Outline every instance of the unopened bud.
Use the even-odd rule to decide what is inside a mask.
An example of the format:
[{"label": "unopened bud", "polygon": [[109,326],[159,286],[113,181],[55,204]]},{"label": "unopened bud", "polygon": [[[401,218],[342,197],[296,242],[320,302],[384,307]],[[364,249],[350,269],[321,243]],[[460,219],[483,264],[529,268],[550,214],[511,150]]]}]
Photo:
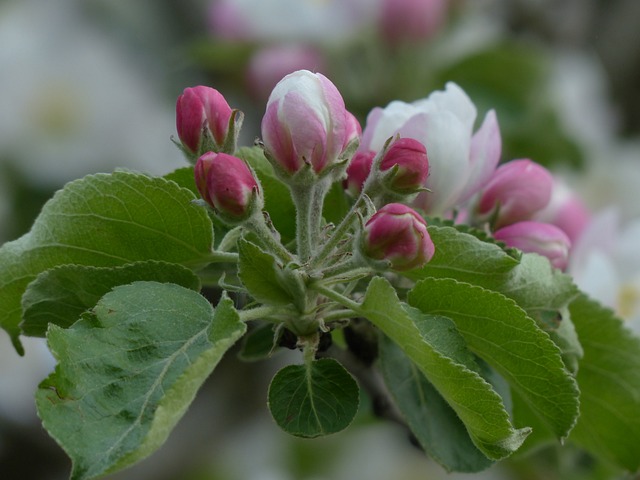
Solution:
[{"label": "unopened bud", "polygon": [[553,225],[545,223],[533,221],[523,221],[501,228],[494,233],[494,238],[499,241],[504,242],[507,246],[516,248],[528,253],[536,253],[544,256],[548,258],[553,266],[562,270],[566,269],[568,262],[569,253],[571,242],[567,235],[559,228]]},{"label": "unopened bud", "polygon": [[328,167],[336,162],[353,135],[352,121],[346,109],[341,95],[333,83],[323,75],[305,70],[300,70],[287,75],[276,85],[269,98],[261,127],[265,150],[278,169],[291,175],[299,171],[305,164],[309,164],[316,173],[320,173]]},{"label": "unopened bud", "polygon": [[380,164],[380,169],[382,172],[389,171],[396,168],[395,173],[390,176],[387,183],[387,188],[395,192],[402,193],[413,193],[418,191],[424,187],[429,171],[429,163],[425,146],[420,142],[411,138],[399,138],[392,143],[384,154]]},{"label": "unopened bud", "polygon": [[237,157],[223,153],[208,152],[200,157],[196,163],[194,172],[196,185],[203,199],[221,215],[223,220],[236,221],[246,219],[252,212],[254,207],[262,209],[262,199],[258,183],[252,172],[243,160]]},{"label": "unopened bud", "polygon": [[176,105],[176,126],[179,137],[185,150],[194,155],[198,155],[209,150],[219,151],[227,140],[233,111],[223,96],[215,89],[204,86],[198,86],[185,89],[182,95],[178,97]]},{"label": "unopened bud", "polygon": [[343,184],[344,188],[352,195],[356,197],[359,195],[371,171],[373,160],[376,155],[374,151],[357,151],[352,158],[346,171],[347,177]]},{"label": "unopened bud", "polygon": [[482,192],[478,205],[478,212],[481,216],[489,218],[495,215],[493,227],[497,228],[521,221],[531,219],[535,213],[542,209],[549,203],[553,184],[553,179],[549,171],[540,165],[527,159],[522,159],[509,162],[498,167]]},{"label": "unopened bud", "polygon": [[425,220],[416,212],[408,206],[398,203],[392,203],[384,206],[373,215],[365,225],[361,242],[361,251],[367,257],[377,261],[388,261],[393,269],[400,271],[412,269],[422,266],[431,260],[435,251],[434,245],[428,233]]}]

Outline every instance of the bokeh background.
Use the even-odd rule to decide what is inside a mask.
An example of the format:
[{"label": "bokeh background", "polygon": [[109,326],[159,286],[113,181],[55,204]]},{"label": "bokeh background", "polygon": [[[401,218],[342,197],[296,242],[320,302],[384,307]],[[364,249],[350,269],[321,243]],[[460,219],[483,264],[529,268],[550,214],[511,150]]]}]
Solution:
[{"label": "bokeh background", "polygon": [[[640,2],[629,0],[3,0],[0,4],[0,242],[11,241],[26,232],[45,201],[68,181],[94,172],[109,172],[120,167],[161,175],[186,164],[170,138],[175,135],[175,100],[185,87],[201,84],[213,86],[246,115],[241,143],[253,143],[268,94],[278,78],[302,67],[326,74],[340,88],[348,108],[365,124],[368,111],[396,99],[414,101],[453,80],[465,89],[478,108],[481,119],[488,108],[496,109],[503,138],[503,160],[530,158],[547,166],[578,194],[606,235],[582,250],[583,261],[573,272],[582,287],[615,309],[639,330],[640,284],[640,196]],[[297,440],[279,431],[266,410],[268,380],[281,364],[298,360],[295,354],[283,354],[262,365],[241,363],[231,351],[203,388],[192,407],[161,450],[137,466],[108,478],[123,480],[330,480],[476,479],[617,479],[617,474],[584,453],[570,448],[549,448],[527,458],[514,458],[478,475],[447,474],[412,445],[402,431],[374,419],[366,399],[354,425],[344,432],[319,440]],[[68,478],[69,460],[43,430],[34,411],[33,391],[55,364],[42,341],[25,338],[26,356],[21,359],[13,350],[6,334],[0,331],[0,479],[53,480]]]}]

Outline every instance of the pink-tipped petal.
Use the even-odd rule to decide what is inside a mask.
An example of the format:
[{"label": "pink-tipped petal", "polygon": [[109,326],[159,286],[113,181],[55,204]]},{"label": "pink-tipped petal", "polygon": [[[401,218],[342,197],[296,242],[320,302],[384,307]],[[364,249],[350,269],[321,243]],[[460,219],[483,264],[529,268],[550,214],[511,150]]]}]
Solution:
[{"label": "pink-tipped petal", "polygon": [[508,246],[516,248],[528,253],[536,253],[548,258],[553,266],[562,270],[566,269],[568,262],[571,242],[567,235],[559,228],[553,225],[540,222],[530,221],[524,221],[509,225],[498,230],[494,234],[494,238],[499,241],[503,242]]}]

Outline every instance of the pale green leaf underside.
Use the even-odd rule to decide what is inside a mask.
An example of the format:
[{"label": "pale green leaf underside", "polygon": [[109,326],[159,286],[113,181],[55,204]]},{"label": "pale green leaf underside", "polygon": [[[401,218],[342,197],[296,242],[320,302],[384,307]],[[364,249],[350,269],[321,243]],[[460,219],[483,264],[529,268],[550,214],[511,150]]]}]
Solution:
[{"label": "pale green leaf underside", "polygon": [[432,279],[421,280],[409,294],[408,299],[410,304],[429,314],[446,316],[452,319],[472,350],[499,372],[519,393],[559,439],[566,437],[576,421],[579,412],[578,389],[575,381],[565,368],[558,347],[515,302],[499,293],[450,279]]},{"label": "pale green leaf underside", "polygon": [[300,365],[290,365],[280,370],[272,380],[268,395],[269,407],[275,421],[285,431],[296,436],[311,438],[335,433],[349,426],[358,410],[359,402],[359,388],[356,382],[340,363],[333,359],[321,359],[312,362],[310,366]]},{"label": "pale green leaf underside", "polygon": [[473,444],[465,427],[457,415],[417,367],[401,350],[397,345],[385,336],[381,336],[379,364],[387,386],[395,402],[413,433],[427,454],[444,467],[447,471],[476,472],[486,469],[493,463]]},{"label": "pale green leaf underside", "polygon": [[244,333],[246,326],[241,322],[229,299],[223,299],[214,312],[208,301],[196,292],[177,285],[151,282],[139,282],[118,287],[103,297],[91,313],[68,329],[52,326],[48,334],[48,343],[59,363],[54,373],[41,384],[36,396],[38,411],[45,427],[73,460],[72,480],[92,479],[128,466],[156,450],[165,440],[171,430],[184,413],[201,385],[230,346]]},{"label": "pale green leaf underside", "polygon": [[584,352],[577,378],[581,391],[581,415],[569,439],[581,445],[595,455],[606,459],[625,469],[634,472],[640,470],[640,339],[625,328],[621,320],[614,316],[612,312],[583,295],[570,305],[570,309]]},{"label": "pale green leaf underside", "polygon": [[47,202],[29,233],[17,240],[6,244],[0,250],[0,325],[9,332],[17,348],[21,349],[18,338],[21,315],[21,297],[26,287],[39,273],[59,265],[74,264],[103,267],[122,265],[138,261],[155,260],[181,264],[191,268],[198,268],[206,264],[213,243],[211,223],[204,209],[193,204],[194,196],[189,190],[181,188],[174,182],[129,172],[116,172],[112,174],[97,174],[69,183]]},{"label": "pale green leaf underside", "polygon": [[[442,338],[444,332],[440,332],[433,338],[426,337],[418,326],[423,321],[418,310],[403,306],[399,301],[393,288],[384,278],[376,277],[370,283],[360,313],[367,318],[400,347],[415,364],[455,411],[466,427],[475,445],[490,459],[497,460],[510,455],[521,445],[529,432],[528,429],[515,430],[511,424],[501,398],[489,384],[479,374],[460,362],[459,343],[454,339]],[[427,328],[429,320],[425,320],[422,329]],[[448,350],[448,345],[454,346],[453,352]]]},{"label": "pale green leaf underside", "polygon": [[131,263],[120,267],[95,267],[76,265],[63,265],[43,272],[32,282],[28,286],[22,299],[23,320],[20,326],[24,334],[34,336],[45,336],[49,322],[65,328],[75,323],[84,311],[94,306],[100,298],[117,286],[132,283],[136,281],[153,281],[163,283],[173,283],[196,291],[200,291],[200,280],[191,270],[178,264],[153,261]]}]

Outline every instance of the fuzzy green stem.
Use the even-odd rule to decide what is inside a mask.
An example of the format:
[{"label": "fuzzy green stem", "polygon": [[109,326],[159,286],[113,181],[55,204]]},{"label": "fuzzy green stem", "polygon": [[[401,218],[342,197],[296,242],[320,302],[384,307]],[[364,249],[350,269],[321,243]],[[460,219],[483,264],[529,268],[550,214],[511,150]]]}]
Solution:
[{"label": "fuzzy green stem", "polygon": [[335,301],[340,304],[361,316],[362,309],[362,305],[358,303],[328,287],[319,282],[315,283],[311,283],[310,287],[323,295],[328,298]]},{"label": "fuzzy green stem", "polygon": [[246,322],[253,321],[251,320],[265,319],[265,317],[268,317],[284,313],[283,312],[283,308],[279,306],[261,306],[246,310],[242,310],[238,312],[241,321]]},{"label": "fuzzy green stem", "polygon": [[208,259],[209,263],[237,263],[239,258],[239,253],[218,251],[214,251],[210,253]]},{"label": "fuzzy green stem", "polygon": [[321,250],[313,259],[311,263],[311,268],[318,267],[329,256],[351,227],[353,223],[356,219],[356,215],[360,205],[364,202],[363,195],[361,195],[353,205],[349,212],[345,216],[341,222],[332,233],[327,242],[323,245]]},{"label": "fuzzy green stem", "polygon": [[264,218],[260,215],[248,220],[244,225],[250,230],[257,235],[264,245],[284,263],[287,264],[293,260],[293,255],[284,247],[280,241],[276,239],[272,232],[266,224]]},{"label": "fuzzy green stem", "polygon": [[329,282],[336,283],[336,277],[339,277],[339,283],[343,283],[352,279],[359,278],[363,278],[368,275],[374,273],[374,270],[368,266],[358,266],[358,262],[351,260],[333,266],[323,271],[322,277],[326,286]]},{"label": "fuzzy green stem", "polygon": [[311,217],[312,211],[312,195],[313,187],[299,185],[291,186],[292,195],[296,208],[296,239],[298,256],[303,263],[307,261],[311,256],[312,248]]}]

